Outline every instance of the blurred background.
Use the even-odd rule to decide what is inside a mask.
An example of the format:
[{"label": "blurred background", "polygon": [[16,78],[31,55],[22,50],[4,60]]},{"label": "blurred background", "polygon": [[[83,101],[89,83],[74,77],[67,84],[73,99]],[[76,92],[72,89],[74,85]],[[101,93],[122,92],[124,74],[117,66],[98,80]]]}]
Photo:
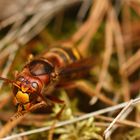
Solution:
[{"label": "blurred background", "polygon": [[[29,54],[36,56],[53,47],[52,45],[76,47],[82,55],[86,58],[94,56],[90,61],[100,60],[89,72],[87,76],[80,79],[74,79],[74,88],[68,89],[58,89],[54,90],[54,94],[57,92],[59,97],[66,101],[67,106],[62,115],[61,121],[70,120],[76,116],[79,117],[82,115],[126,102],[139,97],[140,91],[140,0],[23,0],[6,0],[8,1],[0,0],[0,76],[14,79],[14,73],[16,70],[21,71],[23,66],[27,63]],[[47,126],[54,122],[54,118],[48,121],[48,117],[55,114],[61,107],[57,104],[53,109],[47,108],[39,109],[33,113],[29,113],[23,117],[13,125],[9,125],[9,119],[16,111],[13,101],[12,87],[2,82],[0,82],[0,137],[12,135],[42,127]],[[94,140],[92,139],[102,140],[104,131],[121,110],[116,110],[99,116],[91,117],[87,120],[81,121],[55,129],[56,130],[34,134],[27,136],[20,137],[20,139],[35,140],[35,139],[62,140]],[[122,114],[119,120],[110,131],[109,138],[115,140],[119,139],[126,140],[135,140],[140,138],[140,125],[138,125],[140,121],[140,107],[138,103],[135,107],[130,107],[126,112]]]}]

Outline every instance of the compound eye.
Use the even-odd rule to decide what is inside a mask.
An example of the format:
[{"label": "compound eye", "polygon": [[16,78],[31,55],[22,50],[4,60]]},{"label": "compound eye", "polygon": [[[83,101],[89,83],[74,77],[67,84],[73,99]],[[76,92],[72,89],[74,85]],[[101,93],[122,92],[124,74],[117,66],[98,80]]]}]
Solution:
[{"label": "compound eye", "polygon": [[35,81],[34,83],[33,81],[32,86],[34,89],[38,89],[38,85]]},{"label": "compound eye", "polygon": [[20,77],[19,76],[18,81],[22,82],[26,79],[24,77]]}]

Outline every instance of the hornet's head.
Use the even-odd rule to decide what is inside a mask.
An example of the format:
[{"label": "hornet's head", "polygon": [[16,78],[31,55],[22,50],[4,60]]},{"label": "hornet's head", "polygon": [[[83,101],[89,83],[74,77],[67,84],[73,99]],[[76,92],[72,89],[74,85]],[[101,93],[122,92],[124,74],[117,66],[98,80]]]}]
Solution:
[{"label": "hornet's head", "polygon": [[44,84],[45,86],[49,85],[50,82],[53,74],[54,73],[54,69],[53,65],[48,62],[41,59],[37,59],[32,61],[26,65],[24,67],[22,71],[16,75],[16,79],[14,80],[12,80],[5,78],[0,77],[0,80],[4,80],[5,82],[10,83],[13,85],[13,93],[17,102],[20,106],[26,110],[27,106],[28,106],[31,104],[32,104],[36,103],[37,99],[38,96],[44,99],[43,94],[42,96],[42,91]]},{"label": "hornet's head", "polygon": [[[17,74],[14,86],[14,90],[13,91],[15,96],[18,103],[25,106],[25,105],[29,103],[36,102],[38,95],[42,98],[43,95],[41,93],[42,90],[44,85],[46,86],[50,83],[51,79],[51,75],[54,70],[54,67],[52,65],[45,61],[38,59],[40,60],[34,60],[29,63],[30,64],[25,65],[25,66],[22,71],[18,74]],[[27,107],[23,107],[25,108]]]},{"label": "hornet's head", "polygon": [[30,98],[30,96],[32,97],[36,95],[34,94],[40,93],[43,86],[43,85],[40,79],[36,77],[34,77],[27,75],[19,75],[16,80],[15,83],[17,84],[13,84],[14,86],[14,94],[16,98],[19,103],[23,103],[24,104],[29,102],[33,100],[34,99]]}]

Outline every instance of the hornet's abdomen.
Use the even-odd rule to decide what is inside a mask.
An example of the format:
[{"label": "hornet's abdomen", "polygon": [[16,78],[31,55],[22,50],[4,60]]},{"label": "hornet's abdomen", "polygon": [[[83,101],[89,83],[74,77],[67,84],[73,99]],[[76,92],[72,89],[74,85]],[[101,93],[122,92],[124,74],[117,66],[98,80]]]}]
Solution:
[{"label": "hornet's abdomen", "polygon": [[81,56],[76,48],[73,47],[73,48],[60,47],[56,47],[56,48],[49,49],[51,50],[45,54],[44,55],[43,57],[47,59],[54,65],[59,67],[63,67],[67,65],[68,64],[72,63],[81,59]]}]

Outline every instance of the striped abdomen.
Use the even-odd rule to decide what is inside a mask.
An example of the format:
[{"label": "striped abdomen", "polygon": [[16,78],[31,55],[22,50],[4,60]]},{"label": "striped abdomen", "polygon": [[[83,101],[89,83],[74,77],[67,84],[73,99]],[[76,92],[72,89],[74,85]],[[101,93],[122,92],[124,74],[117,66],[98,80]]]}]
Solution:
[{"label": "striped abdomen", "polygon": [[45,54],[44,55],[43,57],[50,61],[53,65],[58,67],[62,67],[68,64],[70,64],[81,59],[81,57],[77,49],[75,48],[70,48],[59,47],[55,48],[50,49],[50,51]]}]

